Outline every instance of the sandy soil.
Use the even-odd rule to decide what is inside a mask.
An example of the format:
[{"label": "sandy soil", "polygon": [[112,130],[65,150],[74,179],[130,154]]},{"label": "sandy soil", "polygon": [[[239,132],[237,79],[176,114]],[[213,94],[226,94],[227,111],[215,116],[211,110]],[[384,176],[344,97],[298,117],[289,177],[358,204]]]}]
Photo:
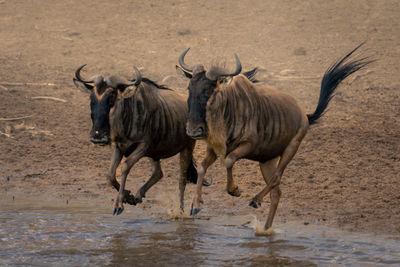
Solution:
[{"label": "sandy soil", "polygon": [[[255,0],[249,1],[192,1],[132,1],[122,0],[116,4],[111,1],[22,1],[0,0],[0,190],[3,197],[0,202],[11,201],[12,196],[44,197],[49,201],[85,201],[90,205],[108,205],[111,210],[116,191],[107,185],[105,176],[110,160],[111,148],[95,146],[89,142],[89,131],[91,126],[88,95],[75,88],[72,81],[74,69],[84,63],[88,63],[86,75],[98,73],[133,77],[132,65],[139,66],[143,75],[185,94],[187,82],[176,75],[175,68],[179,54],[187,47],[192,48],[186,59],[188,63],[210,63],[216,58],[225,58],[228,64],[233,63],[233,53],[238,53],[245,69],[260,67],[259,78],[269,85],[295,95],[308,113],[312,112],[318,100],[320,79],[328,66],[363,41],[367,41],[361,52],[378,60],[366,70],[343,82],[325,117],[309,131],[296,156],[285,172],[281,188],[283,193],[274,225],[292,220],[307,224],[331,225],[347,230],[400,235],[400,83],[398,78],[400,71],[400,5],[398,1],[361,0],[309,1],[304,2]],[[204,208],[200,215],[245,215],[254,214],[264,221],[269,207],[269,196],[265,200],[262,207],[256,210],[247,206],[248,202],[264,185],[257,163],[243,160],[235,165],[234,175],[243,195],[239,198],[232,197],[225,192],[225,171],[219,161],[209,169],[208,177],[214,177],[214,185],[204,190]],[[178,157],[162,161],[165,177],[148,192],[144,203],[138,207],[126,206],[127,212],[137,209],[146,209],[150,212],[165,209],[165,203],[177,205]],[[127,187],[135,192],[151,173],[149,161],[143,158],[135,167],[128,178]],[[205,145],[199,141],[194,155],[199,162],[204,155]],[[188,185],[185,206],[189,205],[195,186]],[[54,99],[42,99],[43,95]]]}]

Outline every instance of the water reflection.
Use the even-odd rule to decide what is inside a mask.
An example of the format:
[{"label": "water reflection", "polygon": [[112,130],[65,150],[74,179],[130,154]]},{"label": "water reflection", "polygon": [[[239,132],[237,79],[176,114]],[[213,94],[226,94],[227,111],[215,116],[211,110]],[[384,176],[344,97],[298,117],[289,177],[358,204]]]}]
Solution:
[{"label": "water reflection", "polygon": [[[400,240],[387,237],[346,233],[333,229],[292,224],[279,225],[275,235],[267,237],[256,237],[252,228],[241,226],[248,218],[233,217],[225,218],[221,216],[212,217],[208,220],[167,220],[161,217],[166,214],[146,214],[142,209],[135,209],[131,214],[127,213],[117,217],[111,216],[109,209],[94,208],[81,205],[66,205],[27,201],[12,201],[0,204],[0,265],[34,265],[43,266],[66,265],[71,266],[94,265],[106,266],[110,265],[149,266],[155,265],[166,266],[301,266],[358,265],[371,266],[400,265]],[[229,225],[224,224],[229,221]]]}]

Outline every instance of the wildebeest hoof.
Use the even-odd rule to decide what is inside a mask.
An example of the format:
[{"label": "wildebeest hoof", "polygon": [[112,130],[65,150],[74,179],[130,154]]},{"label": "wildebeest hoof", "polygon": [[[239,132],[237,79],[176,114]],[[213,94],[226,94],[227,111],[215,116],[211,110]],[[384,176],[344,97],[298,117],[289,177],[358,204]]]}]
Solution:
[{"label": "wildebeest hoof", "polygon": [[210,176],[210,181],[208,182],[205,180],[203,180],[202,185],[207,187],[211,186],[213,182],[213,178],[211,177]]},{"label": "wildebeest hoof", "polygon": [[254,208],[259,208],[257,207],[261,206],[261,204],[256,202],[257,201],[251,200],[249,204],[249,206],[253,207]]},{"label": "wildebeest hoof", "polygon": [[114,208],[113,213],[113,215],[119,215],[123,212],[124,208],[122,207],[118,207],[120,208]]},{"label": "wildebeest hoof", "polygon": [[239,186],[236,186],[233,191],[228,191],[229,194],[233,196],[238,197],[242,194],[241,193],[238,187]]},{"label": "wildebeest hoof", "polygon": [[192,208],[190,212],[190,215],[193,216],[199,213],[201,209],[199,208]]}]

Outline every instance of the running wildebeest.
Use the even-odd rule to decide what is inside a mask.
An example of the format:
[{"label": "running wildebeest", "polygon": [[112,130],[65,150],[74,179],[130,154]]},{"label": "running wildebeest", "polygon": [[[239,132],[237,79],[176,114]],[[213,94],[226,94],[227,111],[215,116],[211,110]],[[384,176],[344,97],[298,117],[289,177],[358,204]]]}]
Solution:
[{"label": "running wildebeest", "polygon": [[218,156],[223,157],[225,166],[227,170],[227,190],[231,195],[239,196],[239,191],[232,178],[232,167],[236,161],[243,158],[259,162],[262,175],[266,183],[266,187],[252,199],[249,205],[255,208],[259,207],[265,195],[270,193],[271,203],[268,218],[263,229],[268,230],[272,225],[281,195],[281,191],[279,187],[282,175],[287,165],[293,158],[310,125],[314,124],[324,113],[338,85],[347,77],[372,62],[366,58],[350,59],[352,55],[362,44],[361,44],[330,67],[326,72],[322,80],[317,108],[312,114],[306,114],[300,106],[295,98],[287,93],[253,83],[241,74],[241,63],[235,53],[236,68],[232,73],[218,66],[212,66],[206,71],[202,65],[192,67],[185,64],[184,58],[189,49],[185,50],[179,57],[179,66],[190,79],[189,85],[187,134],[195,139],[205,139],[207,143],[207,150],[206,157],[198,168],[198,178],[196,191],[191,206],[191,214],[195,216],[200,210],[202,181],[209,166],[214,163]]},{"label": "running wildebeest", "polygon": [[[90,139],[94,144],[109,144],[112,140],[115,144],[112,155],[110,168],[107,176],[109,183],[120,192],[115,200],[113,214],[119,215],[123,210],[123,203],[134,205],[141,202],[147,191],[162,178],[163,174],[160,163],[160,159],[170,158],[180,152],[180,177],[179,181],[180,201],[180,207],[183,212],[184,192],[187,180],[195,183],[197,179],[197,172],[193,161],[192,154],[195,144],[195,140],[186,135],[187,107],[185,97],[166,87],[159,85],[147,78],[142,78],[139,70],[135,67],[136,79],[130,81],[120,77],[111,76],[104,79],[100,74],[89,80],[85,80],[79,75],[85,64],[75,70],[74,83],[78,88],[82,87],[90,90],[90,101],[92,124]],[[127,176],[134,164],[143,157],[149,157],[153,166],[153,172],[150,179],[140,188],[134,197],[125,187]],[[121,185],[116,179],[116,170],[123,157],[127,157],[122,166],[122,172]]]}]

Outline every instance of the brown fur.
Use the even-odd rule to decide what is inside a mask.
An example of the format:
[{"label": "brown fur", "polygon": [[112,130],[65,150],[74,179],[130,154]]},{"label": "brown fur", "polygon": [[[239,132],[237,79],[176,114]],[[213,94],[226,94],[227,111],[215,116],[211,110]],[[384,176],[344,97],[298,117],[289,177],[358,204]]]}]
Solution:
[{"label": "brown fur", "polygon": [[227,190],[229,194],[236,196],[241,195],[233,180],[232,169],[235,162],[243,158],[258,161],[266,186],[250,201],[250,206],[257,208],[266,194],[270,193],[271,203],[265,230],[271,227],[277,208],[281,194],[279,186],[284,170],[296,153],[310,125],[316,122],[324,113],[337,87],[346,77],[363,68],[372,62],[368,57],[350,60],[353,53],[364,44],[362,43],[331,66],[325,73],[322,79],[318,104],[313,114],[306,114],[294,98],[286,93],[251,82],[252,73],[247,76],[240,74],[241,64],[235,53],[236,69],[231,73],[218,66],[213,66],[206,72],[191,74],[190,70],[184,62],[184,57],[188,49],[183,52],[179,58],[179,62],[187,77],[191,79],[189,86],[189,99],[190,111],[188,124],[188,134],[195,138],[206,138],[208,146],[206,156],[200,166],[196,194],[193,199],[192,204],[191,215],[200,212],[201,194],[201,184],[208,167],[220,156],[224,158],[224,164],[227,170]]},{"label": "brown fur", "polygon": [[134,143],[143,141],[148,142],[149,148],[146,155],[157,159],[166,158],[176,153],[193,140],[185,135],[185,125],[187,117],[187,106],[183,96],[171,90],[158,89],[142,83],[135,90],[132,96],[128,98],[119,97],[116,102],[112,112],[110,112],[110,123],[112,140],[118,144],[121,148],[132,145]]},{"label": "brown fur", "polygon": [[[142,82],[136,89],[128,88],[132,91],[126,99],[123,93],[119,93],[117,100],[109,115],[110,123],[111,137],[115,145],[110,170],[108,177],[110,182],[119,192],[118,196],[114,204],[114,214],[120,214],[123,210],[123,202],[127,202],[130,204],[140,203],[147,190],[161,179],[163,175],[160,164],[160,159],[168,158],[180,152],[180,172],[181,176],[179,181],[180,199],[181,209],[183,210],[184,191],[190,165],[193,164],[192,157],[195,141],[186,135],[185,125],[187,118],[187,107],[185,98],[172,90],[159,88],[155,86]],[[130,170],[137,161],[143,157],[148,157],[152,160],[153,168],[153,173],[151,177],[138,191],[135,196],[131,195],[129,191],[124,189],[127,176]],[[122,171],[121,186],[116,180],[115,175],[116,169],[123,156],[127,159],[122,165]]]},{"label": "brown fur", "polygon": [[246,158],[264,162],[281,154],[299,128],[307,128],[308,124],[307,118],[301,107],[293,97],[283,92],[270,88],[264,86],[256,85],[242,75],[234,76],[230,83],[226,84],[219,84],[210,98],[207,105],[207,125],[209,133],[207,139],[207,141],[219,156],[226,156],[241,143],[246,142],[250,142],[255,146],[253,151]]},{"label": "brown fur", "polygon": [[271,204],[268,218],[265,226],[266,230],[271,227],[277,208],[281,194],[279,185],[284,170],[295,154],[308,129],[309,123],[307,116],[295,99],[286,93],[260,85],[254,84],[241,74],[233,77],[222,77],[217,81],[217,85],[207,103],[206,112],[206,121],[208,132],[206,140],[208,145],[206,157],[200,166],[196,192],[191,205],[191,213],[195,214],[200,211],[201,195],[201,184],[207,169],[219,156],[224,159],[224,163],[227,170],[227,192],[234,196],[240,196],[240,192],[233,179],[232,171],[234,163],[239,159],[244,158],[260,162],[260,168],[266,184],[265,188],[255,196],[249,205],[253,207],[259,207],[264,196],[270,192]]}]

